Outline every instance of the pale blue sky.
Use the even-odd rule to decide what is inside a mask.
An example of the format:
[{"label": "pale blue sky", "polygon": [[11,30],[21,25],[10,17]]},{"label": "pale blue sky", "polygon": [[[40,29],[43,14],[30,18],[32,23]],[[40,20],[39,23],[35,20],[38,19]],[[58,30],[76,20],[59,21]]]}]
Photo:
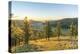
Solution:
[{"label": "pale blue sky", "polygon": [[[19,16],[21,20],[22,19],[21,17],[29,16],[31,19],[41,19],[42,18],[42,19],[44,18],[47,19],[48,18],[52,20],[56,20],[56,19],[59,19],[59,16],[60,18],[68,18],[69,17],[71,18],[71,17],[78,17],[78,8],[77,5],[71,5],[71,4],[55,4],[53,3],[53,4],[52,3],[33,3],[33,2],[22,2],[22,1],[14,1],[12,2],[12,12],[15,16]],[[38,18],[38,17],[40,17]],[[46,17],[46,18],[45,18]],[[49,18],[50,17],[50,18]]]}]

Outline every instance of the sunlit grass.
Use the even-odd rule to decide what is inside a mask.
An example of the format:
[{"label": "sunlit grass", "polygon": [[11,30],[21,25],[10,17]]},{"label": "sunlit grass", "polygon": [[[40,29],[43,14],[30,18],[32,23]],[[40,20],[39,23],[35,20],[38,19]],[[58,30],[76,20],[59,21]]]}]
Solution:
[{"label": "sunlit grass", "polygon": [[[18,46],[15,48],[14,46],[12,49],[17,51],[15,52],[27,52],[34,51],[32,52],[37,51],[45,51],[56,50],[60,50],[73,49],[77,49],[78,48],[77,41],[77,37],[76,40],[73,36],[73,42],[71,44],[70,37],[71,36],[62,37],[64,36],[60,37],[60,41],[57,40],[57,37],[51,37],[49,41],[47,40],[46,39],[46,38],[34,40],[30,40],[29,43],[29,45]],[[13,52],[14,52],[14,51],[13,50]]]}]

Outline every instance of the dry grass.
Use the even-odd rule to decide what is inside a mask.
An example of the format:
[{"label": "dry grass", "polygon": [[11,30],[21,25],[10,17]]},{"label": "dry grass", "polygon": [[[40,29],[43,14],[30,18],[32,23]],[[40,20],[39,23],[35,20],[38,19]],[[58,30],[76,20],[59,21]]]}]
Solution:
[{"label": "dry grass", "polygon": [[73,41],[72,43],[69,36],[67,37],[60,37],[60,41],[57,40],[57,37],[54,37],[50,38],[50,40],[49,41],[45,39],[40,39],[35,41],[35,40],[30,41],[30,44],[33,44],[38,45],[44,47],[40,49],[45,50],[58,50],[71,49],[77,48],[77,38],[76,40],[73,36]]},{"label": "dry grass", "polygon": [[[17,46],[16,49],[19,53],[22,49],[22,53],[24,50],[25,52],[34,51],[45,51],[56,50],[60,50],[73,49],[77,49],[78,48],[77,44],[78,46],[77,41],[77,37],[76,40],[73,36],[73,42],[71,42],[70,37],[71,36],[66,36],[68,37],[60,37],[60,41],[58,41],[57,37],[51,37],[50,40],[46,40],[44,37],[43,39],[31,40],[29,42],[29,47],[27,49],[27,45],[23,45],[23,47],[21,49],[20,46]],[[11,49],[14,50],[16,48],[14,47]],[[25,47],[24,48],[24,46],[25,46]],[[17,49],[18,48],[20,49]]]}]

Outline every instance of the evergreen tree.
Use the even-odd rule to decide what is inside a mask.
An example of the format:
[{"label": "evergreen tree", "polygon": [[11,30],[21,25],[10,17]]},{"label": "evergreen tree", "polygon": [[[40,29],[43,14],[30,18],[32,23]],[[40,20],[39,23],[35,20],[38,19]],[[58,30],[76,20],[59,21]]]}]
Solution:
[{"label": "evergreen tree", "polygon": [[56,30],[58,38],[59,41],[60,39],[61,30],[60,26],[60,22],[57,22]]},{"label": "evergreen tree", "polygon": [[15,43],[20,45],[20,41],[21,41],[24,35],[23,29],[22,31],[19,27],[18,28],[15,22],[14,20],[11,25],[11,38],[15,38],[13,39],[17,42]]},{"label": "evergreen tree", "polygon": [[74,34],[74,32],[73,21],[70,26],[71,37],[71,39]]},{"label": "evergreen tree", "polygon": [[77,25],[74,25],[74,31],[75,39],[78,34],[78,32]]},{"label": "evergreen tree", "polygon": [[46,23],[46,37],[49,41],[49,39],[52,34],[51,26],[50,25],[49,21],[44,22]]},{"label": "evergreen tree", "polygon": [[75,28],[73,22],[72,22],[70,26],[70,31],[71,37],[70,35],[71,43],[70,41],[71,45],[70,47],[73,48],[75,47],[73,47],[74,43],[73,38],[75,34]]},{"label": "evergreen tree", "polygon": [[28,46],[29,42],[29,35],[30,37],[29,30],[29,24],[27,18],[28,17],[25,17],[24,22],[24,26],[25,38],[25,44],[27,44]]}]

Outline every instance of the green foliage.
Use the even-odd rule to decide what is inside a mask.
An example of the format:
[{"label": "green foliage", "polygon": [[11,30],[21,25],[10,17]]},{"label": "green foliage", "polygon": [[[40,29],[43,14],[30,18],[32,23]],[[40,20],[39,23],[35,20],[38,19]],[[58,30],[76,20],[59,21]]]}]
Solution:
[{"label": "green foliage", "polygon": [[70,30],[69,28],[71,36],[77,36],[78,34],[78,30],[77,25],[74,25],[73,21],[70,26]]},{"label": "green foliage", "polygon": [[29,23],[27,19],[27,17],[25,17],[24,22],[24,26],[25,38],[25,44],[28,44],[29,42],[30,33],[29,32]]},{"label": "green foliage", "polygon": [[46,23],[46,28],[45,26],[46,30],[45,28],[46,32],[46,36],[49,41],[50,36],[52,36],[52,31],[51,27],[49,23],[49,21],[44,22]]},{"label": "green foliage", "polygon": [[60,39],[59,36],[60,38],[61,32],[60,22],[57,22],[56,28],[56,32],[58,37],[58,41]]},{"label": "green foliage", "polygon": [[[77,24],[73,23],[75,22],[70,23],[70,20],[69,22],[68,20],[69,24],[67,23],[62,23],[60,20],[55,22],[56,23],[52,23],[56,25],[54,26],[52,26],[50,22],[51,21],[46,21],[44,26],[42,23],[43,22],[35,22],[34,24],[33,23],[31,20],[32,23],[30,24],[30,20],[29,22],[26,16],[23,22],[23,20],[18,21],[20,20],[15,21],[17,20],[13,20],[12,22],[14,23],[11,23],[11,43],[14,47],[15,45],[15,48],[14,53],[16,49],[16,52],[24,52],[35,51],[50,50],[57,50],[66,49],[70,49],[72,48],[68,48],[71,46],[69,42],[71,40],[72,40],[72,39],[68,39],[70,38],[71,35],[71,38],[73,37],[73,39],[74,41],[75,39],[75,43],[76,43],[74,48],[77,48],[77,40],[76,42],[77,38],[74,38],[73,36],[75,36],[77,37],[78,33]],[[69,37],[68,35],[66,35],[66,36],[62,34],[68,34],[70,33]],[[32,24],[35,25],[36,25],[36,26],[29,26]],[[65,22],[67,20],[62,21],[64,20],[61,21]],[[36,23],[40,24],[38,25],[37,27],[37,25]],[[21,41],[22,43],[22,45],[20,45]],[[69,32],[67,31],[69,28]],[[46,41],[49,40],[50,39],[50,41]],[[18,42],[19,44],[19,45],[17,44]],[[20,22],[22,23],[17,23]],[[65,24],[64,26],[63,24],[64,24]],[[62,24],[63,26],[62,28]],[[37,28],[38,26],[39,28]],[[54,38],[53,36],[54,34]],[[23,41],[24,41],[23,43],[22,41]],[[36,28],[33,28],[34,27]]]},{"label": "green foliage", "polygon": [[16,41],[19,40],[22,38],[23,38],[24,34],[24,31],[19,28],[21,27],[17,27],[15,21],[12,23],[11,24],[11,45],[14,46],[18,44],[19,42]]}]

